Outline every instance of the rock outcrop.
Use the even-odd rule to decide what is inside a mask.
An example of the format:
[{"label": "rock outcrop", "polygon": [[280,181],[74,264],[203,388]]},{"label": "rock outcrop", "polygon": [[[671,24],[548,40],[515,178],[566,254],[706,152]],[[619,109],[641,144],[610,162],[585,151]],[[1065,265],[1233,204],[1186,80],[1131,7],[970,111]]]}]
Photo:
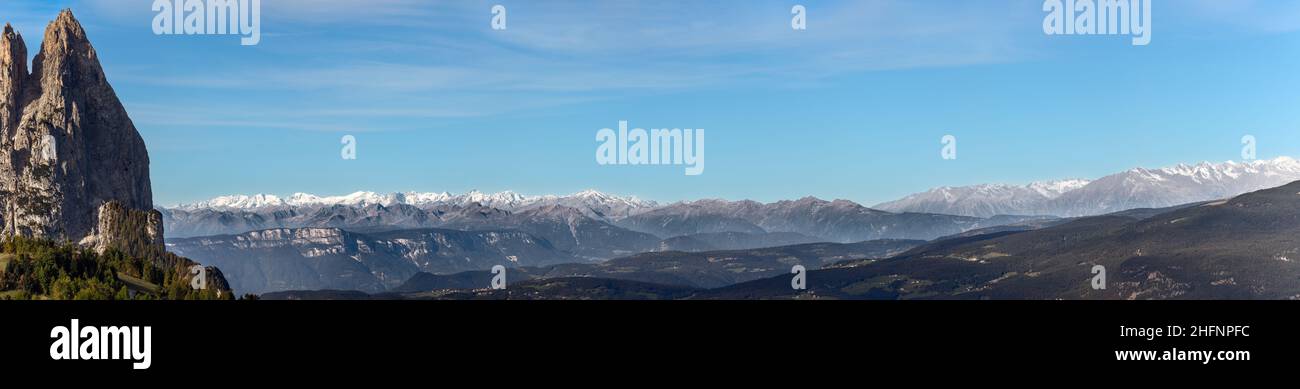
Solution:
[{"label": "rock outcrop", "polygon": [[[65,10],[47,27],[41,47],[33,60],[31,72],[26,69],[27,51],[23,37],[7,25],[0,39],[0,204],[1,236],[24,236],[76,242],[102,250],[109,247],[162,246],[161,215],[153,209],[149,172],[149,157],[143,141],[106,78],[97,56],[82,27],[69,10]],[[118,228],[123,220],[135,221],[130,228]]]}]

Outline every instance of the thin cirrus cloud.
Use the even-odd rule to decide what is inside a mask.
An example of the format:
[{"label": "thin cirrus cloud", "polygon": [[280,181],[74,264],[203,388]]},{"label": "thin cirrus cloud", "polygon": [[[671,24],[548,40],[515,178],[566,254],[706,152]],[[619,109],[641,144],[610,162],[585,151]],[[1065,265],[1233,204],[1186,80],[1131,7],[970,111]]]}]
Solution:
[{"label": "thin cirrus cloud", "polygon": [[[196,104],[212,95],[212,105],[236,105],[218,112],[271,118],[243,123],[282,123],[263,105],[245,105],[216,98],[229,91],[255,92],[297,101],[304,112],[348,112],[358,116],[449,118],[493,115],[532,108],[599,101],[636,93],[669,93],[735,86],[793,86],[860,72],[1009,63],[1049,55],[1039,30],[1041,0],[990,2],[886,0],[808,3],[809,30],[796,33],[789,28],[790,4],[784,1],[528,1],[451,1],[373,0],[362,3],[342,0],[278,0],[263,2],[264,45],[238,53],[231,61],[242,66],[196,64],[179,70],[145,62],[119,66],[113,80],[145,88],[180,88],[196,91]],[[1295,30],[1298,5],[1240,1],[1190,0],[1176,8],[1165,4],[1170,24],[1259,22],[1236,27],[1268,32]],[[125,8],[120,0],[82,0],[109,23],[141,23],[153,14],[146,5]],[[498,2],[509,7],[508,31],[489,30],[490,8]],[[224,118],[172,120],[167,124],[235,122]],[[19,14],[39,13],[42,7],[20,6]],[[330,98],[342,94],[358,99]]]},{"label": "thin cirrus cloud", "polygon": [[[510,5],[510,28],[503,32],[487,30],[491,1],[437,2],[402,0],[369,1],[364,7],[349,1],[282,0],[264,3],[264,32],[308,41],[293,44],[312,47],[323,57],[345,55],[367,47],[393,47],[401,56],[355,58],[347,62],[304,69],[298,62],[260,71],[263,79],[217,74],[215,80],[191,77],[186,80],[158,79],[160,84],[199,87],[312,89],[333,88],[389,90],[479,88],[496,84],[502,89],[555,91],[560,88],[579,90],[624,89],[701,85],[703,79],[716,80],[715,84],[760,74],[804,72],[827,76],[848,71],[959,65],[1015,60],[1019,55],[1009,23],[987,23],[1012,8],[955,4],[964,17],[935,24],[933,20],[953,6],[906,1],[836,2],[810,8],[811,29],[796,34],[789,29],[789,6],[785,2],[737,3],[613,1],[603,2],[523,2]],[[370,38],[353,38],[334,43],[335,36],[312,37],[311,32],[322,28]],[[383,78],[386,71],[403,75],[401,82]],[[89,0],[101,4],[117,1]],[[413,18],[421,24],[406,23]]]},{"label": "thin cirrus cloud", "polygon": [[[532,108],[600,101],[637,93],[671,93],[736,86],[793,86],[861,72],[1010,63],[1050,55],[1040,30],[1041,0],[976,2],[891,0],[808,3],[809,30],[796,32],[789,29],[790,3],[782,1],[708,2],[668,1],[500,1],[508,7],[508,31],[489,30],[491,1],[452,1],[378,0],[363,2],[336,0],[264,0],[263,28],[267,38],[260,47],[240,51],[223,64],[193,64],[182,69],[144,62],[121,66],[112,79],[143,88],[181,88],[196,91],[195,104],[210,96],[212,105],[237,105],[220,111],[271,117],[263,106],[218,99],[229,91],[255,92],[300,102],[302,112],[351,112],[359,116],[393,116],[394,111],[425,119],[492,115]],[[1196,0],[1177,8],[1161,2],[1162,20],[1169,25],[1197,22],[1231,26],[1255,19],[1258,23],[1240,26],[1265,32],[1294,30],[1300,18],[1288,18],[1300,5]],[[141,23],[152,13],[147,7],[123,7],[118,0],[85,0],[112,23]],[[215,118],[199,122],[220,122],[229,118]],[[342,94],[355,99],[330,98]]]},{"label": "thin cirrus cloud", "polygon": [[[257,92],[301,101],[308,95],[315,105],[298,107],[305,111],[328,111],[387,116],[394,111],[411,113],[433,106],[440,108],[424,117],[457,117],[500,114],[517,110],[610,99],[632,93],[668,93],[734,86],[798,84],[855,72],[968,65],[1014,61],[1028,56],[1027,41],[1014,24],[987,21],[1035,18],[1035,8],[894,0],[829,2],[809,5],[810,29],[798,32],[790,30],[790,4],[776,1],[753,2],[567,1],[508,2],[508,31],[489,30],[491,1],[436,2],[401,0],[369,1],[362,7],[351,1],[280,0],[263,2],[263,30],[267,40],[255,50],[242,51],[233,61],[247,61],[250,66],[190,65],[182,71],[140,62],[126,67],[113,78],[146,88],[184,88],[219,96],[226,91]],[[96,5],[118,4],[115,19],[140,21],[150,14],[147,8],[125,14],[117,1],[87,0]],[[271,117],[260,105],[218,111]],[[208,120],[187,119],[166,124],[229,122],[225,117]],[[369,98],[335,101],[330,94]],[[963,14],[936,24],[936,15]],[[240,104],[222,99],[211,104]]]}]

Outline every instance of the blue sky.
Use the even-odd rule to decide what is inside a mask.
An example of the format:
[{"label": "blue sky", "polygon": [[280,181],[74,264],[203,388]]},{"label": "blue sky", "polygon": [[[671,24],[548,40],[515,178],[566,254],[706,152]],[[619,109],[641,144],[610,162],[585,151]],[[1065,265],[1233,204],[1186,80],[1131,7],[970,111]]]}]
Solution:
[{"label": "blue sky", "polygon": [[[86,27],[112,83],[149,146],[155,202],[168,205],[235,193],[340,194],[356,191],[515,191],[528,194],[571,193],[590,188],[664,201],[700,198],[775,200],[814,196],[873,204],[937,186],[1097,177],[1133,167],[1239,159],[1242,135],[1258,137],[1260,158],[1300,155],[1300,2],[1185,0],[1154,3],[1152,44],[1134,47],[1126,36],[1044,36],[1042,0],[978,1],[562,1],[264,0],[261,44],[243,47],[231,36],[154,36],[150,0],[9,1],[0,4],[0,16],[20,29],[34,54],[45,24],[69,6]],[[706,170],[702,176],[685,176],[681,166],[598,166],[594,160],[596,131],[624,120],[643,128],[706,128]],[[808,7],[808,30],[790,30],[790,7],[798,3]],[[508,7],[508,30],[492,31],[489,25],[493,3]],[[941,136],[958,136],[958,160],[940,159]],[[358,160],[340,159],[341,136],[357,137]]]}]

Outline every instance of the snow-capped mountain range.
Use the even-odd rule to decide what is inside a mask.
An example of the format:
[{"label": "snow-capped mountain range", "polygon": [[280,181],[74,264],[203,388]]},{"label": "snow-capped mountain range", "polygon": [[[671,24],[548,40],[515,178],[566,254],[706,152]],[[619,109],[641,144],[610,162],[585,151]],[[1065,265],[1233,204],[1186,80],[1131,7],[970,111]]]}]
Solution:
[{"label": "snow-capped mountain range", "polygon": [[969,216],[987,217],[997,215],[1049,215],[1053,213],[1040,211],[1047,204],[1069,192],[1087,186],[1092,181],[1077,179],[1037,182],[1022,186],[998,184],[987,184],[959,187],[941,187],[925,192],[908,196],[900,200],[876,205],[876,209],[894,212],[938,213]]},{"label": "snow-capped mountain range", "polygon": [[1300,180],[1300,162],[1290,157],[1244,162],[1202,163],[1194,165],[1183,164],[1159,169],[1136,168],[1094,180],[1070,180],[1038,182],[1022,186],[992,184],[958,187],[941,187],[877,205],[873,208],[893,212],[919,212],[981,217],[997,215],[1050,215],[1064,217],[1088,216],[1139,208],[1160,208],[1196,202],[1222,199],[1254,191],[1280,186]]},{"label": "snow-capped mountain range", "polygon": [[464,195],[402,193],[383,195],[361,192],[346,196],[328,197],[300,194],[285,199],[266,195],[223,197],[196,204],[161,209],[167,236],[175,238],[224,235],[276,228],[324,227],[364,232],[435,228],[469,231],[500,230],[523,230],[548,241],[554,246],[586,258],[611,258],[616,255],[649,251],[662,239],[699,234],[735,233],[764,236],[769,233],[799,234],[807,242],[853,242],[876,239],[929,239],[1022,220],[999,218],[988,219],[945,215],[897,214],[875,210],[847,200],[827,201],[811,197],[793,201],[782,201],[766,204],[753,201],[700,200],[662,205],[632,197],[621,197],[590,190],[566,196],[523,196],[510,192],[487,194],[472,192]]},{"label": "snow-capped mountain range", "polygon": [[[170,236],[198,236],[245,232],[264,228],[333,227],[372,230],[411,228],[513,228],[547,220],[537,231],[570,231],[580,224],[596,231],[652,234],[660,238],[705,233],[797,233],[830,241],[843,242],[880,238],[929,239],[947,234],[1035,218],[1091,216],[1140,208],[1159,208],[1220,199],[1300,181],[1300,161],[1285,157],[1269,160],[1181,165],[1156,169],[1137,168],[1093,180],[1076,179],[1038,182],[1025,185],[983,185],[937,188],[869,208],[846,200],[826,201],[814,198],[765,204],[753,201],[699,200],[664,204],[589,190],[569,195],[524,196],[514,192],[486,193],[475,191],[463,194],[409,192],[385,194],[364,191],[342,196],[320,196],[301,193],[283,198],[271,195],[226,196],[162,210]],[[623,239],[645,244],[649,237]],[[568,233],[577,243],[579,233]]]},{"label": "snow-capped mountain range", "polygon": [[441,206],[451,206],[462,207],[474,204],[507,211],[517,211],[540,207],[556,205],[600,213],[607,216],[626,216],[658,207],[659,203],[630,196],[614,196],[594,190],[588,190],[568,195],[525,196],[511,191],[485,193],[474,191],[462,194],[452,194],[445,192],[409,192],[384,194],[364,191],[338,196],[321,196],[299,192],[285,198],[267,194],[223,196],[195,203],[179,205],[171,208],[187,211],[206,210],[233,211],[256,211],[280,208],[300,208],[338,206],[364,207],[372,205],[392,206],[399,205],[409,205],[422,208]]}]

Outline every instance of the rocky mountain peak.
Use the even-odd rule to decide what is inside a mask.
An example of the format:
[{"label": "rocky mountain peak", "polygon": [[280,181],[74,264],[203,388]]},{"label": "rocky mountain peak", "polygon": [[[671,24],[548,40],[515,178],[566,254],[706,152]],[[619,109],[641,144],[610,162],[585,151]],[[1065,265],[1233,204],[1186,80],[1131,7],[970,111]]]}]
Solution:
[{"label": "rocky mountain peak", "polygon": [[[27,49],[21,36],[9,25],[0,36],[0,206],[0,218],[3,222],[2,236],[20,235],[79,242],[101,249],[129,241],[132,248],[142,245],[162,247],[161,215],[153,211],[148,156],[144,143],[104,74],[96,53],[81,25],[68,9],[47,26],[41,48],[32,61],[32,72],[26,70]],[[137,228],[121,228],[111,222],[138,221]],[[141,234],[145,236],[119,236],[122,234]]]}]

